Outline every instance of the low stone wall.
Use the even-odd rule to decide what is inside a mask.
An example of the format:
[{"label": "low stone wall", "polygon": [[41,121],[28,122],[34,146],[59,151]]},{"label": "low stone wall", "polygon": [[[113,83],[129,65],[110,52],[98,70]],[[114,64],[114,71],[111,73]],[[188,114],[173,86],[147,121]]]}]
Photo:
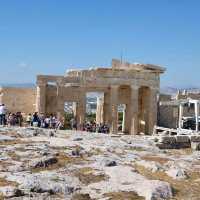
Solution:
[{"label": "low stone wall", "polygon": [[194,150],[200,150],[200,135],[177,135],[173,136],[157,136],[156,139],[157,144],[156,145],[161,149],[173,149],[188,148],[192,148]]}]

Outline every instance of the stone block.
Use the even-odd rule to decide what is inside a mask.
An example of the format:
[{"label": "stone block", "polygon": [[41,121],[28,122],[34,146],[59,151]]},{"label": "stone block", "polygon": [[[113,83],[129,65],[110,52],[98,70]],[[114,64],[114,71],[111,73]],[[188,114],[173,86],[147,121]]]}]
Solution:
[{"label": "stone block", "polygon": [[159,138],[159,142],[161,143],[168,144],[175,144],[176,142],[176,138],[173,136],[162,136]]},{"label": "stone block", "polygon": [[191,146],[192,150],[198,150],[199,152],[200,148],[200,142],[191,142]]},{"label": "stone block", "polygon": [[177,143],[176,146],[177,149],[186,148],[191,148],[191,143],[189,142],[184,142],[180,143]]},{"label": "stone block", "polygon": [[191,135],[190,137],[190,141],[193,142],[200,142],[200,135]]},{"label": "stone block", "polygon": [[176,149],[177,148],[176,144],[169,144],[161,143],[157,143],[156,146],[160,149]]},{"label": "stone block", "polygon": [[176,142],[179,143],[190,143],[190,139],[188,135],[177,135],[176,138]]}]

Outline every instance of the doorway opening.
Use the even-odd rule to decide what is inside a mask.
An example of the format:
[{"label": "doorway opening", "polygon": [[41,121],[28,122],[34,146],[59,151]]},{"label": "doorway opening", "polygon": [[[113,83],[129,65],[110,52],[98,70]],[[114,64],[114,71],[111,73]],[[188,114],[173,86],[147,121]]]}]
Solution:
[{"label": "doorway opening", "polygon": [[125,133],[125,116],[126,104],[119,104],[118,107],[117,111],[118,109],[118,132],[121,133]]},{"label": "doorway opening", "polygon": [[65,102],[64,104],[64,108],[65,116],[64,114],[65,120],[65,125],[64,125],[66,129],[72,129],[71,124],[72,119],[75,119],[76,117],[76,111],[77,103],[75,102]]},{"label": "doorway opening", "polygon": [[102,92],[88,92],[86,95],[86,122],[95,122],[97,124],[103,123],[103,113],[104,97],[104,93]]}]

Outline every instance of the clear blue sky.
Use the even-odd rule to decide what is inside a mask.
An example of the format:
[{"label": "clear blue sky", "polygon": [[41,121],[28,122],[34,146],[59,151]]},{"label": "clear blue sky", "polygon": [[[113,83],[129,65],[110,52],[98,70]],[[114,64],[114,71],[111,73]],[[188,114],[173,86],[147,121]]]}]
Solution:
[{"label": "clear blue sky", "polygon": [[36,74],[64,74],[66,69],[75,67],[87,67],[97,65],[109,66],[112,58],[119,58],[122,51],[124,59],[132,62],[136,62],[158,64],[167,68],[167,73],[161,77],[162,85],[173,86],[200,86],[200,0],[62,0],[0,0],[0,83],[14,83],[35,82],[35,78]]}]

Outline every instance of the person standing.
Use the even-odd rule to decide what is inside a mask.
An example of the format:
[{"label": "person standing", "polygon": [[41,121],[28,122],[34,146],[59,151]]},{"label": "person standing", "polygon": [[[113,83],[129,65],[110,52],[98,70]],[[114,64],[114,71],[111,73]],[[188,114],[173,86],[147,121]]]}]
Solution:
[{"label": "person standing", "polygon": [[29,127],[31,125],[32,117],[31,113],[29,113],[26,118],[26,122]]},{"label": "person standing", "polygon": [[6,117],[5,119],[6,113],[6,108],[4,104],[3,103],[0,107],[0,125],[6,125]]}]

